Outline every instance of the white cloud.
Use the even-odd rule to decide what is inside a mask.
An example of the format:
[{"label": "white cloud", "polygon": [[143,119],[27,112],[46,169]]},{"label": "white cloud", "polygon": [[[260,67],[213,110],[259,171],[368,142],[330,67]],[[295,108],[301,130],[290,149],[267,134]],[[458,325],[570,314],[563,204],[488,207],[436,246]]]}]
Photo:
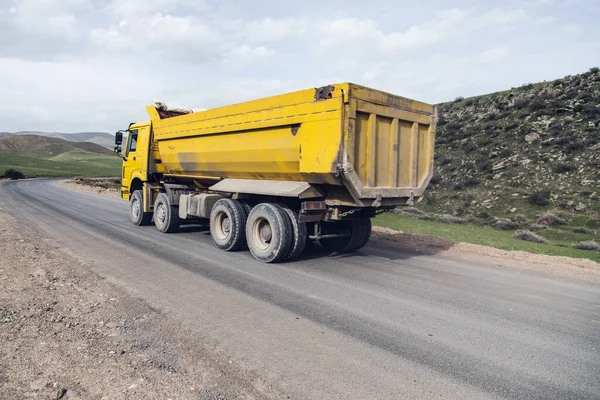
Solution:
[{"label": "white cloud", "polygon": [[279,41],[290,36],[299,36],[305,34],[307,29],[307,24],[305,20],[293,18],[275,19],[269,17],[258,21],[253,21],[247,24],[244,29],[244,30],[239,33],[252,42],[266,42]]},{"label": "white cloud", "polygon": [[202,62],[215,58],[220,51],[219,47],[220,39],[219,33],[203,21],[192,16],[179,17],[157,13],[153,15],[141,16],[127,20],[122,20],[118,23],[108,28],[99,28],[90,30],[90,39],[94,44],[108,49],[150,55],[154,54],[160,57],[179,57],[186,61]]},{"label": "white cloud", "polygon": [[556,20],[554,17],[550,16],[545,16],[547,17],[542,17],[536,20],[535,23],[535,24],[540,25],[545,25],[550,24],[555,22]]},{"label": "white cloud", "polygon": [[581,24],[573,23],[569,23],[571,24],[566,24],[562,26],[562,28],[566,33],[577,36],[577,35],[581,35],[584,31],[585,30],[585,26]]},{"label": "white cloud", "polygon": [[323,36],[319,44],[326,48],[333,48],[341,46],[348,46],[378,50],[385,53],[422,48],[443,42],[449,41],[453,38],[467,33],[492,27],[506,25],[524,18],[527,14],[522,10],[510,10],[494,9],[484,14],[478,14],[470,10],[451,9],[439,12],[436,17],[420,25],[414,25],[403,31],[383,32],[375,20],[366,20],[355,18],[338,19],[322,24],[321,29]]},{"label": "white cloud", "polygon": [[510,48],[507,46],[501,46],[499,47],[492,48],[483,52],[478,55],[478,61],[486,63],[499,60],[508,57],[510,54]]}]

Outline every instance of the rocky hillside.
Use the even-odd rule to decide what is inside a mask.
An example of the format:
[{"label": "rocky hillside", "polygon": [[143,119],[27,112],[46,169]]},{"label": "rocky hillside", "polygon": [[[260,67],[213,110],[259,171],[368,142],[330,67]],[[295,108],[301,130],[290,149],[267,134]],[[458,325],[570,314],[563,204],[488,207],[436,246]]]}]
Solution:
[{"label": "rocky hillside", "polygon": [[531,218],[544,211],[561,212],[582,219],[597,219],[600,212],[600,71],[593,67],[589,72],[553,81],[526,85],[503,92],[471,98],[458,98],[452,102],[439,105],[440,117],[436,147],[436,171],[422,207],[429,211],[457,216],[477,216],[482,217],[524,215]]}]

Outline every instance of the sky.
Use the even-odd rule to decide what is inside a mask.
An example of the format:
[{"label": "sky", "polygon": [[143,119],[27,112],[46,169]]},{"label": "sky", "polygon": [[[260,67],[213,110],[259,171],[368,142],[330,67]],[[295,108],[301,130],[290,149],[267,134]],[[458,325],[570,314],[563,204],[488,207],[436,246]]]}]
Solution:
[{"label": "sky", "polygon": [[27,130],[59,132],[103,131],[113,132],[133,122],[149,119],[144,107],[157,99],[170,105],[194,108],[209,108],[328,84],[349,81],[429,103],[434,103],[491,92],[586,71],[600,64],[600,0],[411,1],[389,0],[373,1],[335,0],[312,1],[231,0],[0,0],[0,133]]}]

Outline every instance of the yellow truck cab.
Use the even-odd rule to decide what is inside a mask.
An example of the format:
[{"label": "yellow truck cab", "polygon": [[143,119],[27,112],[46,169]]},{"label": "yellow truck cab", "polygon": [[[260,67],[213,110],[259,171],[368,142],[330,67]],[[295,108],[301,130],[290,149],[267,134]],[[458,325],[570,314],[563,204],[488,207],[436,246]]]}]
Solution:
[{"label": "yellow truck cab", "polygon": [[[318,240],[323,247],[334,252],[356,251],[367,243],[371,232],[371,218],[377,213],[401,205],[411,204],[423,194],[433,172],[433,151],[437,115],[434,106],[349,83],[341,83],[198,112],[172,111],[161,105],[147,106],[150,121],[131,124],[127,130],[117,132],[115,151],[123,157],[121,197],[130,201],[131,219],[137,225],[154,223],[159,230],[166,233],[177,231],[182,220],[208,220],[214,245],[226,251],[238,250],[247,246],[256,259],[266,262],[290,260],[300,256],[308,239]],[[128,138],[122,149],[124,132]]]}]

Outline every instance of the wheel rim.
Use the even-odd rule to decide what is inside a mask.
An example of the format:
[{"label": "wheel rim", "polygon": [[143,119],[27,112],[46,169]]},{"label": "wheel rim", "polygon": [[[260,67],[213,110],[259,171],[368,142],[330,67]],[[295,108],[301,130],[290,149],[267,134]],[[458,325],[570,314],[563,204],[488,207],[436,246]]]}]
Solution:
[{"label": "wheel rim", "polygon": [[253,222],[252,229],[252,237],[255,244],[262,250],[268,249],[271,244],[272,238],[272,229],[267,219],[263,218],[258,218]]},{"label": "wheel rim", "polygon": [[138,199],[133,199],[132,201],[131,212],[134,219],[136,219],[139,217],[140,213],[140,203]]},{"label": "wheel rim", "polygon": [[156,212],[156,216],[157,220],[161,223],[164,223],[166,219],[166,209],[164,205],[165,204],[160,203],[157,207]]},{"label": "wheel rim", "polygon": [[231,233],[231,220],[226,212],[220,211],[216,216],[215,220],[216,224],[215,225],[215,233],[217,237],[221,240],[226,240]]}]

